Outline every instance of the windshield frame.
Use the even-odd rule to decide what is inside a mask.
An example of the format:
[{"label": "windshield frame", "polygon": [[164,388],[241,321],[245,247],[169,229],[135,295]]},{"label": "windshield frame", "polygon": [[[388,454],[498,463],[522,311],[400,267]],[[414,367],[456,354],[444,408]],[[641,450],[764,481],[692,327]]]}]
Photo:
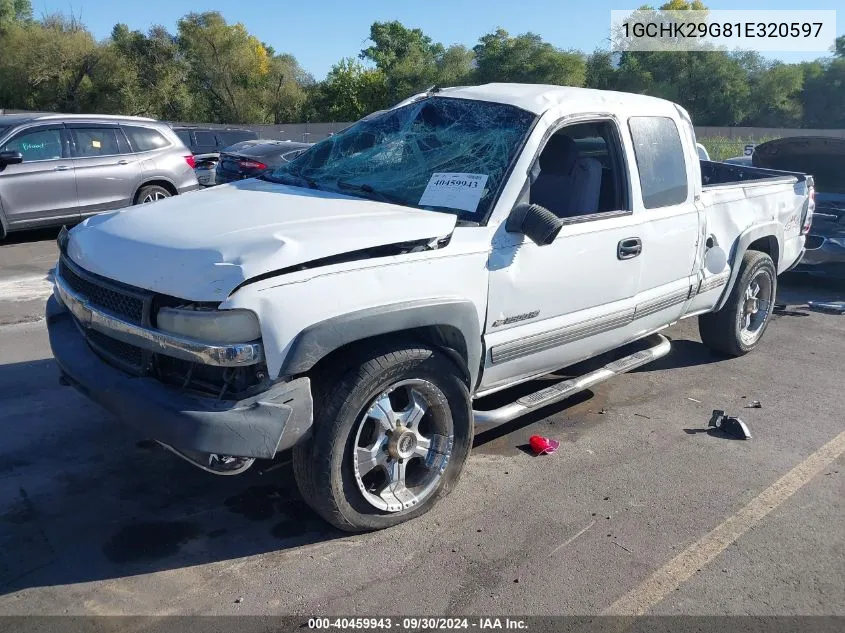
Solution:
[{"label": "windshield frame", "polygon": [[[516,139],[510,160],[505,166],[496,187],[490,193],[490,201],[484,213],[476,217],[470,217],[468,213],[457,209],[437,208],[431,209],[408,203],[393,203],[399,206],[436,213],[444,213],[455,216],[459,225],[486,226],[494,212],[505,187],[510,180],[514,169],[536,127],[541,115],[515,105],[501,102],[450,96],[446,94],[435,93],[422,95],[412,101],[404,102],[396,106],[366,116],[334,135],[328,137],[312,145],[293,160],[288,165],[312,152],[317,151],[323,145],[340,134],[353,129],[364,122],[371,123],[382,117],[391,116],[397,109],[409,107],[428,99],[447,99],[472,103],[485,102],[520,111],[532,117],[522,136]],[[278,178],[274,177],[278,170],[285,169],[286,165],[260,176],[265,180],[296,187],[303,186],[291,184],[288,180],[295,179],[306,180],[308,176],[303,176],[298,172],[286,171],[280,174]],[[353,188],[345,189],[329,186],[325,191],[356,197],[377,202],[382,201],[376,195],[366,195],[366,191],[357,191]],[[317,181],[318,186],[323,182]]]}]

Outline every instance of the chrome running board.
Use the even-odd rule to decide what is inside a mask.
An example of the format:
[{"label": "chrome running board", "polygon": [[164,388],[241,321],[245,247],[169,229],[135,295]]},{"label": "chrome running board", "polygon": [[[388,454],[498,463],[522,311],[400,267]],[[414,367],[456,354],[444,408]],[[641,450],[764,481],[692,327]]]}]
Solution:
[{"label": "chrome running board", "polygon": [[634,353],[609,363],[601,368],[577,378],[569,379],[520,398],[511,403],[489,411],[472,411],[476,426],[486,429],[503,424],[537,409],[560,401],[619,374],[627,372],[667,355],[671,347],[671,342],[659,333],[643,339],[650,344],[649,348]]}]

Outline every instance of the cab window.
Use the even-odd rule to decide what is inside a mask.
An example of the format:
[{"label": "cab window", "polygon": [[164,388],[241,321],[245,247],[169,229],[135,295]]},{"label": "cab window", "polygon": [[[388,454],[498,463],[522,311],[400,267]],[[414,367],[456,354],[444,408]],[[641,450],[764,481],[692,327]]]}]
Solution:
[{"label": "cab window", "polygon": [[62,158],[62,128],[56,127],[54,128],[40,128],[23,132],[6,143],[0,151],[17,151],[22,154],[24,162],[28,162],[48,160],[56,160]]}]

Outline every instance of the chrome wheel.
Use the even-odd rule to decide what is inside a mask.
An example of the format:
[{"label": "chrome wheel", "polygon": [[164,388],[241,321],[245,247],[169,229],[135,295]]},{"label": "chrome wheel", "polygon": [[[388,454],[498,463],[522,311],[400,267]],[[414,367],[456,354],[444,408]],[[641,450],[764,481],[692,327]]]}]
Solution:
[{"label": "chrome wheel", "polygon": [[740,335],[743,344],[748,345],[755,343],[762,333],[770,314],[773,302],[773,280],[768,270],[759,270],[746,287],[744,298],[739,315]]},{"label": "chrome wheel", "polygon": [[145,196],[141,199],[141,203],[145,204],[161,200],[170,197],[169,195],[164,192],[160,191],[151,191]]},{"label": "chrome wheel", "polygon": [[374,507],[385,512],[400,512],[423,502],[435,492],[448,463],[453,444],[453,421],[441,406],[432,406],[444,397],[436,386],[426,380],[414,379],[396,383],[376,397],[359,421],[354,443],[353,468],[356,483],[365,500]]}]

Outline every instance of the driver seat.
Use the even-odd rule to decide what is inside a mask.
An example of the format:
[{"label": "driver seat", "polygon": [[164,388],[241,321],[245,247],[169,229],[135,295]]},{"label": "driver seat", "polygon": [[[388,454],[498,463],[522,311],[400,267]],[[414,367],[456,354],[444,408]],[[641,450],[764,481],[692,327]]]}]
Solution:
[{"label": "driver seat", "polygon": [[601,162],[591,157],[581,157],[576,143],[571,137],[561,134],[555,134],[550,138],[539,159],[540,172],[531,186],[530,201],[547,208],[558,217],[565,218],[596,213],[599,208],[602,174]]}]

